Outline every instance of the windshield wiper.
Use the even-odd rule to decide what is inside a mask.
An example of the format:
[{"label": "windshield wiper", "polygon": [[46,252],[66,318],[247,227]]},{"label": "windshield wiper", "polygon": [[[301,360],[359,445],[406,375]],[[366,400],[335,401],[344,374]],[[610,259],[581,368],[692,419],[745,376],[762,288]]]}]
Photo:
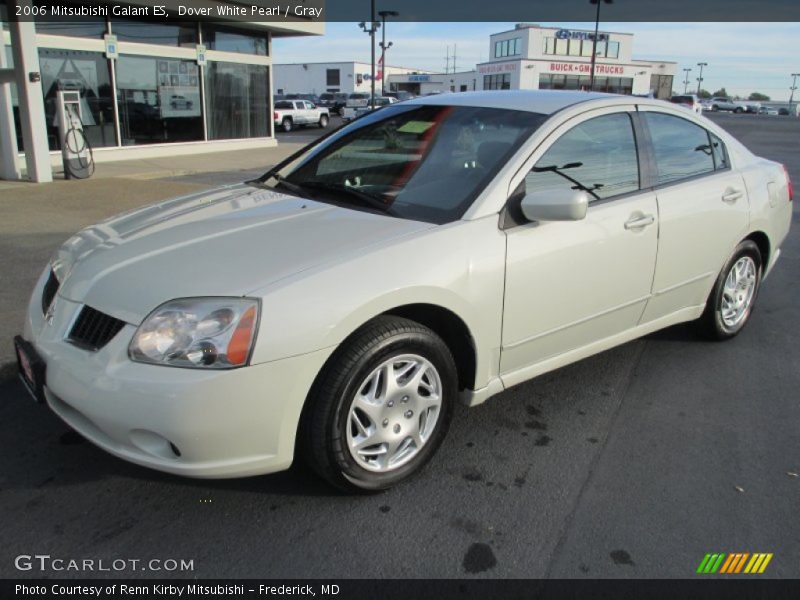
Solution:
[{"label": "windshield wiper", "polygon": [[264,186],[263,185],[265,181],[271,178],[275,179],[277,183],[276,187],[280,186],[301,197],[305,197],[304,193],[303,186],[297,184],[289,181],[278,172],[271,172],[264,176],[263,178],[247,182],[251,184]]},{"label": "windshield wiper", "polygon": [[372,195],[362,191],[357,188],[340,184],[327,183],[311,181],[302,183],[303,188],[332,192],[345,195],[350,198],[358,200],[365,206],[379,210],[387,214],[393,215],[394,213],[391,208],[391,203],[384,202],[380,197]]}]

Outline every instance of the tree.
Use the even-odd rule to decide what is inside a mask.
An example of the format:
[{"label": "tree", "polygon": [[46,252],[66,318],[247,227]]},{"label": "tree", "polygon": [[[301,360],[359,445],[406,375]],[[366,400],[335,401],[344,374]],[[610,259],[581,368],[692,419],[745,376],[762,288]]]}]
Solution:
[{"label": "tree", "polygon": [[729,96],[725,88],[723,86],[722,88],[714,92],[713,95],[715,97],[725,97],[727,98]]},{"label": "tree", "polygon": [[707,99],[705,98],[711,98],[712,96],[708,91],[704,89],[700,89],[697,95],[698,95],[699,98]]},{"label": "tree", "polygon": [[750,94],[748,99],[752,101],[770,101],[770,97],[764,94],[758,92],[754,92]]}]

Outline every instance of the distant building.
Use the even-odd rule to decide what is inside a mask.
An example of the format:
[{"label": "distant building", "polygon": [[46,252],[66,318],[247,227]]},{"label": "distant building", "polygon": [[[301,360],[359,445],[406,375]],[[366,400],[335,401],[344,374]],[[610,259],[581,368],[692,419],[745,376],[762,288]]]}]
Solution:
[{"label": "distant building", "polygon": [[416,95],[424,95],[434,93],[459,92],[479,90],[478,77],[476,70],[463,72],[442,74],[442,73],[408,74],[392,75],[387,78],[389,91],[406,91]]},{"label": "distant building", "polygon": [[[479,78],[478,89],[561,89],[572,90],[589,89],[592,52],[594,48],[594,30],[571,30],[555,27],[543,27],[533,24],[518,24],[514,29],[490,35],[489,60],[476,66]],[[596,60],[594,90],[614,93],[644,95],[650,93],[659,98],[671,97],[677,62],[638,60],[632,58],[633,34],[600,31],[596,44]]]},{"label": "distant building", "polygon": [[[371,90],[371,64],[357,61],[347,61],[343,62],[310,62],[274,65],[274,89],[276,94],[340,92],[348,93],[363,92],[368,94]],[[390,92],[388,78],[395,75],[428,74],[432,71],[394,66],[385,66],[386,90]],[[376,64],[376,94],[381,94],[381,66]]]}]

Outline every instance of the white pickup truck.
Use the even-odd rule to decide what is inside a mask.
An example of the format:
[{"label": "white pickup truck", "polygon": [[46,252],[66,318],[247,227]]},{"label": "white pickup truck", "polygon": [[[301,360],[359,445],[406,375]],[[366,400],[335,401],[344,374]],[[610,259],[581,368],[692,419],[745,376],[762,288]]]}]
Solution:
[{"label": "white pickup truck", "polygon": [[274,122],[276,128],[280,128],[285,132],[290,132],[294,127],[305,125],[316,125],[323,128],[327,127],[330,117],[328,108],[318,107],[306,100],[281,100],[275,102],[273,118]]}]

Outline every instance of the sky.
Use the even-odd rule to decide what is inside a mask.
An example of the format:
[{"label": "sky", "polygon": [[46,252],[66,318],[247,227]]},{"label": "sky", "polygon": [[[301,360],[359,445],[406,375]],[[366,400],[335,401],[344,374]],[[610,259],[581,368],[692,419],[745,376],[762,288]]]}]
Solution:
[{"label": "sky", "polygon": [[[724,86],[730,94],[745,97],[755,91],[766,94],[774,100],[788,100],[792,83],[791,74],[800,72],[800,57],[799,53],[800,23],[604,23],[600,27],[601,31],[634,33],[633,58],[673,61],[678,63],[678,71],[673,88],[680,92],[684,90],[682,69],[691,67],[689,90],[697,88],[698,62],[708,63],[703,72],[703,89],[713,92]],[[387,64],[444,72],[448,45],[451,56],[456,46],[457,66],[458,71],[471,70],[476,64],[489,59],[489,34],[514,28],[514,23],[430,23],[390,22],[387,27],[387,41],[395,43],[387,53]],[[326,35],[320,38],[283,38],[274,40],[274,55],[276,63],[370,60],[369,36],[360,30],[357,23],[326,23]],[[594,29],[594,23],[544,23],[540,25],[579,29]]]}]

